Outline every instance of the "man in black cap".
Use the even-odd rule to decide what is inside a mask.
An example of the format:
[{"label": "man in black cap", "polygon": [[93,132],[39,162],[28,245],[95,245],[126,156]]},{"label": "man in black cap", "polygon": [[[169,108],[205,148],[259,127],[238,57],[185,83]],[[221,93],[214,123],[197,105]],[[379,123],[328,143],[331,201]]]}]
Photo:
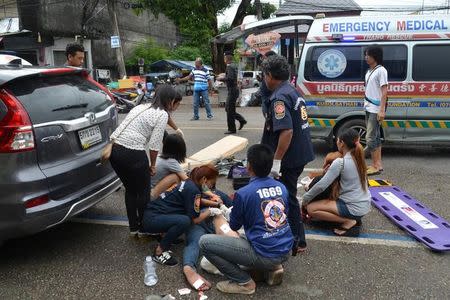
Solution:
[{"label": "man in black cap", "polygon": [[232,134],[236,133],[236,127],[235,120],[238,120],[240,124],[239,129],[240,131],[247,122],[242,115],[236,112],[236,102],[239,95],[239,92],[237,84],[238,71],[237,67],[233,62],[233,56],[232,52],[224,52],[224,60],[227,65],[225,75],[224,77],[219,77],[217,80],[226,82],[228,93],[226,104],[227,121],[228,131],[225,132],[225,134]]}]

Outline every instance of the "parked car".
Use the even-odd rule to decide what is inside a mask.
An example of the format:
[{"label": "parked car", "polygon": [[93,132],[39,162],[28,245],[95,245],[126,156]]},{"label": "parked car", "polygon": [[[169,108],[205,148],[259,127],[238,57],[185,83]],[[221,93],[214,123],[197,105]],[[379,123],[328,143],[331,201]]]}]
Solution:
[{"label": "parked car", "polygon": [[101,164],[99,159],[101,150],[107,143],[110,135],[117,125],[118,119],[116,110],[111,96],[107,90],[92,79],[84,69],[72,68],[50,68],[11,66],[0,66],[0,241],[41,231],[61,223],[89,208],[109,195],[121,186],[121,182],[109,164]]},{"label": "parked car", "polygon": [[242,89],[249,88],[259,87],[260,83],[259,79],[258,81],[258,76],[261,76],[261,71],[241,71],[240,74],[240,85]]}]

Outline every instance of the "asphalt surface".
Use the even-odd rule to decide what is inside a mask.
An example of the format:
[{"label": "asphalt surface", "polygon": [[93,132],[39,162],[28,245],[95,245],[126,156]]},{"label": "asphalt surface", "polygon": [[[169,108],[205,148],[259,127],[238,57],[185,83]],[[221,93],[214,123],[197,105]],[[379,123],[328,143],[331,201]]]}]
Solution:
[{"label": "asphalt surface", "polygon": [[[128,237],[123,188],[73,221],[35,235],[6,242],[0,249],[0,299],[144,299],[153,294],[161,295],[170,294],[179,299],[199,299],[194,290],[190,295],[180,296],[176,290],[189,286],[183,277],[181,266],[169,267],[157,266],[159,281],[155,287],[146,287],[143,282],[143,263],[146,255],[150,255],[157,242],[147,239],[132,239]],[[256,293],[248,298],[262,299],[450,299],[450,253],[435,253],[417,242],[382,215],[377,209],[373,209],[363,220],[362,235],[358,238],[339,238],[332,236],[328,228],[307,225],[308,252],[292,258],[285,265],[285,275],[283,285],[276,287],[269,287],[262,283],[258,284]],[[450,171],[450,152],[444,148],[433,148],[426,146],[398,146],[384,147],[383,156],[385,172],[379,178],[388,179],[439,215],[450,221],[449,187]],[[188,153],[192,154],[223,137],[226,130],[226,118],[223,107],[213,107],[215,118],[211,121],[206,120],[205,111],[201,109],[201,121],[189,121],[192,115],[190,105],[182,105],[174,115],[177,124],[184,131],[188,147]],[[248,123],[238,135],[248,138],[250,145],[259,141],[263,119],[259,108],[237,108],[247,118]],[[323,142],[314,141],[316,160],[309,164],[307,168],[319,168],[329,148]],[[214,289],[205,293],[209,299],[232,299],[245,297],[225,295]],[[232,192],[231,182],[221,176],[217,187],[226,192]],[[219,276],[202,273],[213,284],[223,279]],[[174,247],[175,256],[181,259],[182,244]],[[246,155],[244,150],[235,157],[242,158]]]}]

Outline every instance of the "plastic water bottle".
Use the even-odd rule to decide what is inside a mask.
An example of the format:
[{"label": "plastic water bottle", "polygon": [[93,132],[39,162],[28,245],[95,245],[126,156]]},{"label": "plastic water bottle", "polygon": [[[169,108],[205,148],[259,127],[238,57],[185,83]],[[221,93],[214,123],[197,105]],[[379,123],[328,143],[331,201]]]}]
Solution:
[{"label": "plastic water bottle", "polygon": [[158,281],[158,279],[155,268],[155,265],[153,261],[151,256],[147,256],[144,262],[144,270],[145,274],[144,281],[145,285],[150,286],[151,286],[155,285]]}]

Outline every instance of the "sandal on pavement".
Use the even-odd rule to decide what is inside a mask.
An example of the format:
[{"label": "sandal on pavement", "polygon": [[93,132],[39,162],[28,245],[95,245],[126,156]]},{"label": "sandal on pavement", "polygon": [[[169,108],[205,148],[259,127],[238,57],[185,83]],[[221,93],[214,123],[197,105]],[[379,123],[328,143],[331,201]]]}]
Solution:
[{"label": "sandal on pavement", "polygon": [[375,167],[371,166],[370,165],[367,169],[367,175],[371,176],[372,175],[377,175],[382,174],[380,173],[384,170],[382,169],[376,169]]},{"label": "sandal on pavement", "polygon": [[[349,237],[355,237],[359,236],[360,232],[360,226],[356,225],[350,228],[339,227],[334,229],[333,232],[334,234],[338,236]],[[340,234],[336,233],[336,229],[344,232]]]},{"label": "sandal on pavement", "polygon": [[255,289],[251,289],[232,281],[219,281],[216,286],[218,290],[224,293],[237,294],[242,294],[249,295],[255,293]]}]

